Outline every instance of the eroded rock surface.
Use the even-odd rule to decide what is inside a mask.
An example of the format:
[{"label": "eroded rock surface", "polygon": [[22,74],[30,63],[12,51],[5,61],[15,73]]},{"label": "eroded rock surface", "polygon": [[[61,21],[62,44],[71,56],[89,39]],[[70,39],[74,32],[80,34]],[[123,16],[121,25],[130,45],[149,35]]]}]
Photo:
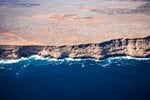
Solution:
[{"label": "eroded rock surface", "polygon": [[145,37],[147,38],[128,39],[117,39],[108,41],[101,43],[97,43],[73,45],[54,46],[24,46],[2,45],[0,47],[0,59],[14,59],[22,57],[28,57],[35,54],[39,55],[44,57],[57,58],[59,59],[68,57],[71,58],[88,58],[103,59],[109,57],[119,56],[123,56],[142,57],[150,57],[150,37]]},{"label": "eroded rock surface", "polygon": [[127,55],[135,57],[148,57],[150,52],[150,1],[148,0],[0,0],[0,59],[11,59],[23,57],[27,57],[33,54],[36,54],[47,57],[48,56],[54,58],[62,58],[66,57],[77,58],[85,58],[89,57],[99,59],[105,58],[111,56],[118,56],[122,55],[125,56]]}]

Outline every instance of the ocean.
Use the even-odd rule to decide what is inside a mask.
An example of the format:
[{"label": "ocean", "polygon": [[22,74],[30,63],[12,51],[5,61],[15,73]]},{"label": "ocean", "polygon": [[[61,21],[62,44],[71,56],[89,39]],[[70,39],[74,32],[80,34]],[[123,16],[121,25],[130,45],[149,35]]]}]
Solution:
[{"label": "ocean", "polygon": [[23,58],[16,60],[0,60],[0,100],[150,100],[150,58],[142,58],[122,57],[108,58],[103,60],[85,59],[73,59],[69,58],[56,60],[58,59],[43,58],[36,55],[34,55],[28,58]]}]

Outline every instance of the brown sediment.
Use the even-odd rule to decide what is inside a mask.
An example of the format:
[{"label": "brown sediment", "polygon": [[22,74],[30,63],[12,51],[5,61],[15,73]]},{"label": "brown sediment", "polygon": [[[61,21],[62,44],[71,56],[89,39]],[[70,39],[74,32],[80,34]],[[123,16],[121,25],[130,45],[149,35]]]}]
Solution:
[{"label": "brown sediment", "polygon": [[10,36],[10,38],[14,38],[19,41],[25,42],[26,40],[21,37],[18,36],[11,32],[4,32],[0,33],[1,34],[2,34],[9,38]]},{"label": "brown sediment", "polygon": [[78,17],[74,14],[66,15],[68,14],[64,14],[60,15],[62,14],[58,14],[56,15],[36,15],[29,17],[25,17],[25,19],[32,20],[37,21],[35,20],[42,21],[57,21],[67,23],[73,24],[74,23],[81,23],[79,24],[86,23],[84,24],[89,23],[93,24],[91,23],[95,24],[94,23],[96,24],[97,22],[97,24],[103,21],[105,19],[101,17],[102,18],[98,17]]}]

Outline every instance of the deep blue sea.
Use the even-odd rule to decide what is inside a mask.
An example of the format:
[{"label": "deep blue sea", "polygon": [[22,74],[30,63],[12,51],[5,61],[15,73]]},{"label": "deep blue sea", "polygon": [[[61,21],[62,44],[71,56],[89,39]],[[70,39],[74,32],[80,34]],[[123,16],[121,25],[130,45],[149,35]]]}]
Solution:
[{"label": "deep blue sea", "polygon": [[104,60],[84,59],[77,59],[75,60],[70,58],[57,60],[56,59],[44,58],[37,56],[32,56],[28,58],[23,58],[16,60],[1,60],[0,63],[0,100],[150,100],[150,58],[139,58],[123,57],[109,58]]}]

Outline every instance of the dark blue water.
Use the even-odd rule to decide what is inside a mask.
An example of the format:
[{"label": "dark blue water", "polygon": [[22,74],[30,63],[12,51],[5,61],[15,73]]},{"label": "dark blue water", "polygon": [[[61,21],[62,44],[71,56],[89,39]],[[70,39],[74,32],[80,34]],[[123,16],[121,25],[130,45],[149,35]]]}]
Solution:
[{"label": "dark blue water", "polygon": [[70,59],[57,60],[53,59],[48,59],[40,58],[36,56],[29,57],[31,58],[9,61],[0,61],[0,100],[150,100],[150,59],[137,59],[125,57],[115,58],[109,58],[104,60],[98,61],[90,59],[81,60],[81,59],[74,60]]}]

